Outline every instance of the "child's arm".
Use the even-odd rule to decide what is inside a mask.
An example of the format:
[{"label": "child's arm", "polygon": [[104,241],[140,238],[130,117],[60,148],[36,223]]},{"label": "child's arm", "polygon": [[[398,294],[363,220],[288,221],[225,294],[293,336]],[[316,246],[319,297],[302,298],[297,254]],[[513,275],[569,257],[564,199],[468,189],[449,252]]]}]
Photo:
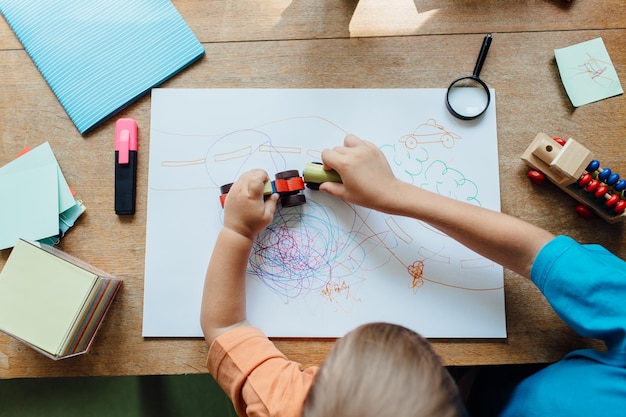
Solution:
[{"label": "child's arm", "polygon": [[374,144],[360,139],[350,134],[345,139],[344,146],[322,151],[322,159],[326,168],[336,170],[341,177],[342,183],[324,182],[319,189],[353,203],[387,213],[409,217],[425,221],[476,252],[528,278],[533,261],[540,249],[554,237],[551,233],[514,217],[448,198],[411,185],[401,181],[394,176],[384,155]]},{"label": "child's arm", "polygon": [[264,201],[263,196],[264,182],[269,180],[267,173],[261,170],[254,170],[243,174],[230,190],[224,206],[224,225],[217,238],[206,275],[201,308],[201,324],[206,342],[210,346],[214,339],[229,329],[246,323],[245,273],[254,238],[271,223],[276,206],[277,194]]}]

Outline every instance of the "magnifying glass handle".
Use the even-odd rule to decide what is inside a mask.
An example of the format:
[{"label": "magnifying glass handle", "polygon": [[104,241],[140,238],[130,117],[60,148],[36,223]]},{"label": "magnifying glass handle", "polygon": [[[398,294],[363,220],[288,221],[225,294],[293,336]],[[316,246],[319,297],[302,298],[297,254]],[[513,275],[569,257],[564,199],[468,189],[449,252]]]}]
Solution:
[{"label": "magnifying glass handle", "polygon": [[479,77],[480,73],[488,52],[492,39],[491,34],[487,34],[484,39],[473,73],[473,77]]}]

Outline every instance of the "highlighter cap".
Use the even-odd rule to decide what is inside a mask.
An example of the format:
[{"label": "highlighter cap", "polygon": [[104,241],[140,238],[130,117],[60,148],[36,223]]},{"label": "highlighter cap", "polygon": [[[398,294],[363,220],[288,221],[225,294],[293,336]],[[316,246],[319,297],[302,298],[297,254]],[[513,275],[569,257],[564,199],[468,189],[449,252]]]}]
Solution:
[{"label": "highlighter cap", "polygon": [[119,152],[118,161],[119,164],[129,164],[129,151],[137,151],[138,147],[137,130],[137,124],[135,120],[131,118],[123,118],[116,121],[115,151]]}]

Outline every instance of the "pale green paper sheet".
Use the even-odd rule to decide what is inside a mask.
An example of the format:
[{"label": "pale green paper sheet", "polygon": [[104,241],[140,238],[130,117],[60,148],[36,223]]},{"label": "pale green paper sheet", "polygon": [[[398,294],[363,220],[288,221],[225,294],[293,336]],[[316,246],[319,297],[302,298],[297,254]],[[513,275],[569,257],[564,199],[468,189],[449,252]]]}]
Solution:
[{"label": "pale green paper sheet", "polygon": [[[63,226],[60,222],[60,214],[67,212],[78,204],[73,195],[49,144],[45,142],[0,168],[0,190],[4,203],[0,209],[0,250],[12,247],[18,238],[24,238],[30,240],[40,240],[58,235]],[[85,210],[82,206],[82,210],[76,217]]]},{"label": "pale green paper sheet", "polygon": [[45,142],[16,159],[7,164],[0,169],[0,175],[14,173],[37,166],[48,165],[55,165],[57,169],[58,187],[58,197],[59,205],[57,214],[60,214],[76,204],[76,203],[68,184],[60,168],[52,150],[48,142]]},{"label": "pale green paper sheet", "polygon": [[57,355],[62,348],[67,336],[97,280],[98,276],[61,259],[30,243],[20,240],[14,248],[4,268],[0,274],[0,329],[27,342],[52,355]]},{"label": "pale green paper sheet", "polygon": [[57,165],[48,164],[43,166],[28,167],[19,171],[12,173],[0,175],[0,194],[3,202],[0,206],[0,250],[12,247],[20,237],[31,240],[37,240],[58,234],[59,230],[58,197],[59,193],[58,186],[59,182],[57,178]]},{"label": "pale green paper sheet", "polygon": [[561,78],[567,93],[574,107],[578,107],[590,103],[618,95],[623,94],[623,88],[601,37],[560,49],[555,49],[554,53]]}]

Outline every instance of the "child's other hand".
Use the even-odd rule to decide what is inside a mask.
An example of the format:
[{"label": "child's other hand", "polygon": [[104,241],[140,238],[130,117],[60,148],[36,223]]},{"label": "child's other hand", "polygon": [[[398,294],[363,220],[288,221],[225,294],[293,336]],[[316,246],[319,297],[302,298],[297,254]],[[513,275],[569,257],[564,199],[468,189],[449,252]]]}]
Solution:
[{"label": "child's other hand", "polygon": [[233,184],[228,193],[224,207],[224,227],[232,230],[252,240],[271,223],[275,211],[278,198],[276,194],[264,201],[264,183],[269,180],[268,174],[264,171],[259,169],[255,169],[242,174],[240,178]]},{"label": "child's other hand", "polygon": [[344,146],[336,147],[331,150],[327,149],[322,152],[322,159],[325,169],[334,169],[341,177],[342,183],[325,182],[320,185],[320,190],[350,202],[363,206],[386,212],[391,210],[394,198],[398,197],[398,191],[400,182],[394,175],[385,156],[375,144],[360,139],[353,135],[347,135],[344,140]]}]

